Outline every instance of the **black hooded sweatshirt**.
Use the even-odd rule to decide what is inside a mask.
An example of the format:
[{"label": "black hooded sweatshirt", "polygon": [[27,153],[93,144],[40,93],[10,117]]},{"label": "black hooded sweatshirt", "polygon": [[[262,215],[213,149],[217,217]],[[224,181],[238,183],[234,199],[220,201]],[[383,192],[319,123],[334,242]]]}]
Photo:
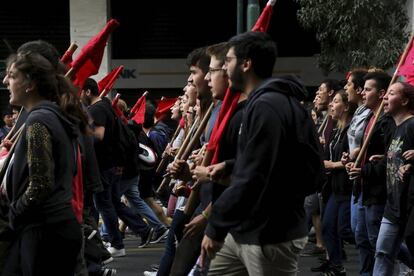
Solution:
[{"label": "black hooded sweatshirt", "polygon": [[31,224],[41,224],[61,222],[66,220],[75,219],[71,204],[72,194],[72,181],[75,170],[75,160],[76,138],[79,132],[77,127],[64,116],[57,105],[48,101],[42,101],[29,112],[21,137],[16,146],[13,161],[6,176],[6,187],[10,205],[9,217],[11,227],[16,230]]},{"label": "black hooded sweatshirt", "polygon": [[288,241],[306,236],[308,231],[306,225],[304,207],[304,194],[301,190],[304,180],[301,176],[300,158],[306,158],[306,155],[298,150],[298,137],[302,136],[305,141],[311,141],[316,145],[317,141],[314,125],[307,111],[298,102],[306,98],[306,90],[299,80],[293,77],[285,77],[265,81],[250,94],[246,104],[239,133],[238,150],[230,186],[217,200],[214,204],[206,231],[206,235],[217,241],[223,241],[229,231],[237,242],[243,244],[270,244]]}]

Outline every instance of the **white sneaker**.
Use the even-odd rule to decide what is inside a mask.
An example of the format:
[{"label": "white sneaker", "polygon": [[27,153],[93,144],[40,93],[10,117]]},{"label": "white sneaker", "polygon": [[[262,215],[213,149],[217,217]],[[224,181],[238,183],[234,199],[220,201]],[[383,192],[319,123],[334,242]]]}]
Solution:
[{"label": "white sneaker", "polygon": [[144,271],[143,275],[146,276],[156,276],[157,274],[157,272],[151,271]]},{"label": "white sneaker", "polygon": [[111,253],[112,257],[121,257],[126,255],[125,249],[124,248],[120,249],[117,249],[113,247],[108,247],[107,250]]},{"label": "white sneaker", "polygon": [[108,248],[111,247],[111,243],[109,242],[102,241],[104,246],[104,247]]}]

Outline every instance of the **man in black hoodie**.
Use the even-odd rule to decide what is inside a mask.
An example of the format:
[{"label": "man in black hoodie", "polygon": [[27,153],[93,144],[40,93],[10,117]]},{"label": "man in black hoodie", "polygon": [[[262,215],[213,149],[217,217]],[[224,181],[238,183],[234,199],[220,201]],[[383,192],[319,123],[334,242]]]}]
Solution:
[{"label": "man in black hoodie", "polygon": [[307,241],[307,230],[303,206],[305,197],[310,191],[304,191],[304,185],[309,184],[299,175],[308,170],[303,166],[307,163],[309,151],[298,150],[313,147],[317,150],[317,137],[310,117],[298,101],[305,99],[305,88],[296,78],[290,77],[266,80],[271,76],[276,58],[276,45],[266,33],[248,32],[234,37],[229,41],[229,50],[226,56],[224,68],[229,76],[230,88],[241,91],[248,97],[239,133],[238,150],[230,186],[214,203],[202,245],[201,256],[202,262],[214,258],[217,251],[221,250],[211,264],[209,275],[226,275],[230,273],[245,273],[251,275],[296,275],[297,269],[298,254]]}]

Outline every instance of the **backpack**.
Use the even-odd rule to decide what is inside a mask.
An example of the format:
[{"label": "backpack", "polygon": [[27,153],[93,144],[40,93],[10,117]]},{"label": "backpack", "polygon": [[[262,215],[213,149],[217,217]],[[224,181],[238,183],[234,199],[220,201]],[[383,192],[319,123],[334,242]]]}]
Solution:
[{"label": "backpack", "polygon": [[301,195],[306,196],[319,192],[326,181],[325,169],[323,161],[323,152],[316,132],[316,128],[310,117],[309,113],[296,101],[296,103],[305,115],[303,120],[297,123],[291,96],[286,95],[289,101],[293,116],[293,122],[294,126],[301,126],[299,132],[297,127],[292,128],[294,135],[297,139],[297,144],[294,150],[296,153],[293,154],[300,157],[296,161],[296,167],[301,168],[299,173],[294,174],[293,177],[298,179],[295,182],[300,184],[299,190]]},{"label": "backpack", "polygon": [[113,155],[115,162],[117,166],[123,167],[123,177],[127,179],[131,178],[135,176],[139,173],[138,148],[138,142],[134,133],[129,128],[115,113],[111,106],[111,110],[114,117],[113,138]]},{"label": "backpack", "polygon": [[[292,81],[292,77],[288,76],[289,77],[283,77],[270,79],[264,82],[258,90],[263,87],[267,87],[270,83],[277,81],[279,88],[273,92],[285,95],[288,99],[292,115],[292,122],[294,127],[290,129],[291,133],[291,137],[296,137],[297,139],[295,147],[292,147],[292,156],[299,157],[294,159],[294,165],[296,168],[300,168],[300,173],[294,172],[292,174],[293,182],[298,184],[299,186],[297,190],[299,196],[307,196],[321,191],[323,186],[326,181],[325,169],[323,161],[323,151],[319,141],[315,126],[309,114],[300,103],[301,98],[291,90],[299,87]],[[303,118],[299,123],[297,120],[296,112],[303,112]]]}]

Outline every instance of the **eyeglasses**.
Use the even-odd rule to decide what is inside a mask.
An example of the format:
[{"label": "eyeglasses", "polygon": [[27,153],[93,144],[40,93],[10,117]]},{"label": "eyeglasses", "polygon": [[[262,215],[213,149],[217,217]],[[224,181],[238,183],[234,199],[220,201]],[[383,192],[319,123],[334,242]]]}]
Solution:
[{"label": "eyeglasses", "polygon": [[213,72],[224,71],[224,69],[222,68],[213,68],[209,67],[208,73],[212,74]]}]

